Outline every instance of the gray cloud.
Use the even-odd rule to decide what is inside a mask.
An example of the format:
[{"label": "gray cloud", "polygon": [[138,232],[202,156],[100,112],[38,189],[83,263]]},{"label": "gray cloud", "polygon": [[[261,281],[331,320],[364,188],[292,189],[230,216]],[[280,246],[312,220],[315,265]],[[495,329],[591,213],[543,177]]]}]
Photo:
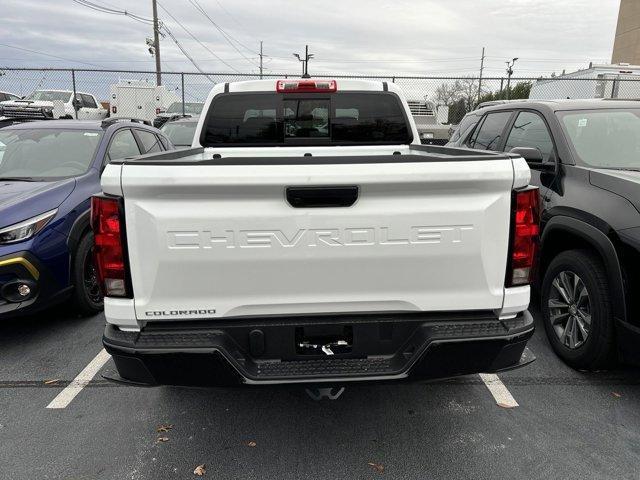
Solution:
[{"label": "gray cloud", "polygon": [[[314,2],[283,0],[198,0],[211,17],[227,32],[251,50],[237,45],[242,55],[228,44],[217,30],[186,0],[161,0],[162,5],[199,39],[234,68],[242,72],[257,71],[259,40],[264,40],[266,70],[273,72],[298,72],[300,68],[291,52],[301,52],[307,42],[316,57],[311,64],[311,71],[319,73],[413,74],[456,75],[477,72],[481,47],[487,47],[487,74],[503,75],[505,59],[520,57],[516,70],[518,76],[534,76],[583,67],[590,61],[609,61],[611,54],[619,0],[419,0],[353,0]],[[82,66],[83,62],[110,68],[153,69],[153,60],[146,49],[145,38],[152,35],[151,28],[125,17],[100,13],[78,5],[70,0],[3,0],[3,20],[0,26],[0,43],[60,56],[73,62],[0,46],[0,66]],[[231,70],[194,41],[161,10],[161,18],[204,70],[216,72]],[[169,38],[165,37],[161,43],[164,68],[193,71],[193,67]],[[94,0],[99,4],[124,9],[145,17],[151,17],[150,0]]]}]

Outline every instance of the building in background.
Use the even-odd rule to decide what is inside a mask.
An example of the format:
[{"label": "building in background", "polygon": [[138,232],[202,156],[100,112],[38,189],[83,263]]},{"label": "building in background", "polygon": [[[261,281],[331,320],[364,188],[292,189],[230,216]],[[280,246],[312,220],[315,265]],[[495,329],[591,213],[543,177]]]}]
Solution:
[{"label": "building in background", "polygon": [[634,65],[640,65],[640,0],[621,0],[612,58],[612,63],[617,64],[622,63],[626,63]]},{"label": "building in background", "polygon": [[533,83],[529,95],[529,99],[574,99],[607,98],[636,99],[640,98],[640,65],[621,64],[605,65],[590,64],[588,68],[574,72],[564,74],[550,78],[540,79]]}]

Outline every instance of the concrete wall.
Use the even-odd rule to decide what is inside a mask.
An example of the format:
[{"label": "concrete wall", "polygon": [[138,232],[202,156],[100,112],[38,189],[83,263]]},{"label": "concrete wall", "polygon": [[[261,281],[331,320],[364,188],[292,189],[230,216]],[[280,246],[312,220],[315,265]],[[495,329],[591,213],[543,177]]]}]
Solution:
[{"label": "concrete wall", "polygon": [[612,60],[612,63],[619,63],[623,62],[635,65],[640,64],[640,0],[621,0]]}]

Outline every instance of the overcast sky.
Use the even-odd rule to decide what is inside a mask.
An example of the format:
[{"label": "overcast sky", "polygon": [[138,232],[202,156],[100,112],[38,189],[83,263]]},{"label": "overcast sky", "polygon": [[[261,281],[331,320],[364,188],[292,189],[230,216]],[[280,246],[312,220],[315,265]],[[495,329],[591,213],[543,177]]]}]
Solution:
[{"label": "overcast sky", "polygon": [[[519,57],[515,70],[515,76],[536,76],[586,67],[590,61],[609,62],[611,55],[620,0],[323,0],[160,0],[159,17],[201,69],[210,72],[258,72],[259,41],[264,40],[265,73],[300,72],[300,65],[291,52],[303,53],[306,42],[315,56],[310,65],[310,73],[410,74],[415,75],[459,75],[478,73],[482,46],[486,47],[486,76],[502,76],[507,58]],[[103,13],[67,0],[2,0],[2,21],[0,25],[0,66],[40,66],[122,68],[148,70],[155,68],[152,60],[144,41],[152,35],[152,27],[123,15]],[[196,71],[196,67],[181,52],[168,35],[160,41],[163,69],[174,71]],[[116,10],[126,10],[142,18],[151,18],[151,0],[90,0],[95,4]],[[196,9],[199,3],[211,20]],[[201,44],[192,38],[177,22],[183,25]],[[212,21],[226,34],[225,38]]]}]

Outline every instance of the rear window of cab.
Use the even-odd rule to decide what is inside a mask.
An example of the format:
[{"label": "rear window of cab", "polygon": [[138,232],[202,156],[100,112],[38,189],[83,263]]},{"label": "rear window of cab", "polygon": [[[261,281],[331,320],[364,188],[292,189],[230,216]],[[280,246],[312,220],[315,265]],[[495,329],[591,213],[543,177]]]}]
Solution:
[{"label": "rear window of cab", "polygon": [[402,144],[411,143],[413,137],[401,102],[398,96],[391,92],[339,92],[328,94],[285,94],[262,92],[258,93],[230,93],[217,96],[210,107],[201,136],[201,144],[205,147],[238,146],[335,145],[353,145]]}]

